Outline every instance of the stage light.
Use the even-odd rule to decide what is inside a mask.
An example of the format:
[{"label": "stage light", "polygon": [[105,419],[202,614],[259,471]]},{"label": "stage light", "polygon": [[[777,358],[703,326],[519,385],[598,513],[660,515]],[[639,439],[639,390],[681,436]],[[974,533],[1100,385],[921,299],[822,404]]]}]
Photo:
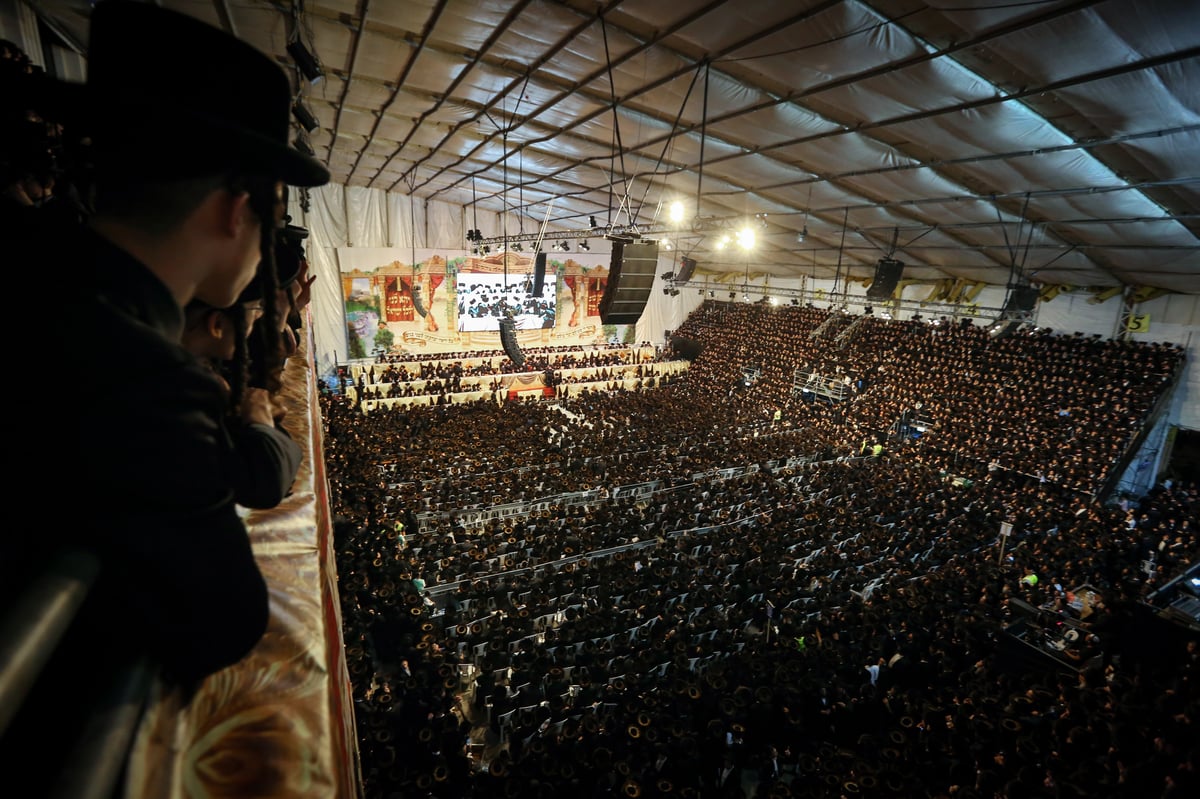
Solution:
[{"label": "stage light", "polygon": [[715,247],[718,251],[724,249],[726,245],[730,243],[730,238],[727,234],[724,235],[716,242]]},{"label": "stage light", "polygon": [[748,250],[754,247],[756,238],[753,228],[747,227],[738,231],[737,236],[739,246],[744,250]]},{"label": "stage light", "polygon": [[589,216],[589,225],[591,230],[595,230],[599,227],[596,220],[596,216]]},{"label": "stage light", "polygon": [[578,247],[580,251],[590,251],[590,246],[588,241],[586,239],[579,241]]},{"label": "stage light", "polygon": [[317,60],[300,39],[298,38],[287,44],[286,49],[301,72],[310,84],[316,84],[322,80],[323,72]]},{"label": "stage light", "polygon": [[491,251],[490,245],[484,244],[482,247],[482,253],[485,254],[489,254]]},{"label": "stage light", "polygon": [[673,201],[669,207],[669,218],[671,222],[678,223],[682,221],[684,217],[684,207],[682,201]]},{"label": "stage light", "polygon": [[568,252],[570,248],[567,241],[559,241],[557,245],[557,249],[563,252]]},{"label": "stage light", "polygon": [[517,242],[512,245],[512,250],[515,252],[523,252],[523,245],[519,242]]},{"label": "stage light", "polygon": [[315,153],[311,145],[303,134],[298,134],[293,141],[293,146],[299,151],[310,156],[315,156]]},{"label": "stage light", "polygon": [[292,107],[292,112],[297,121],[304,127],[307,132],[311,133],[319,128],[319,121],[315,116],[303,103],[298,97]]},{"label": "stage light", "polygon": [[806,223],[801,231],[797,233],[797,242],[802,243],[804,242],[808,234]]},{"label": "stage light", "polygon": [[864,311],[865,315],[872,315],[873,313],[873,307],[868,305],[864,307]]}]

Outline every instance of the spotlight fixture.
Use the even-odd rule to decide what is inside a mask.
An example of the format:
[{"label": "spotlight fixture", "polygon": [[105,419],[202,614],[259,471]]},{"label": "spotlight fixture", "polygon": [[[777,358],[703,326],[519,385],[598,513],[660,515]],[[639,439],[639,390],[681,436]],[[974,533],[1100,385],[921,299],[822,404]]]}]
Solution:
[{"label": "spotlight fixture", "polygon": [[709,290],[708,295],[709,298],[715,298],[715,291],[711,290]]},{"label": "spotlight fixture", "polygon": [[736,292],[730,291],[729,294],[729,298],[732,302],[736,297]]},{"label": "spotlight fixture", "polygon": [[315,156],[315,153],[311,145],[303,134],[298,134],[292,142],[294,148],[303,153],[310,156]]},{"label": "spotlight fixture", "polygon": [[541,247],[540,243],[535,241],[531,244],[530,249],[531,252],[536,254],[536,253],[540,252]]},{"label": "spotlight fixture", "polygon": [[323,72],[318,61],[298,37],[287,44],[286,49],[301,72],[310,84],[316,84],[322,80]]},{"label": "spotlight fixture", "polygon": [[801,231],[797,233],[797,242],[802,243],[804,242],[808,234],[806,223]]},{"label": "spotlight fixture", "polygon": [[523,252],[523,245],[519,242],[517,242],[512,245],[512,250],[516,252]]},{"label": "spotlight fixture", "polygon": [[481,232],[477,229],[467,230],[466,237],[467,240],[473,242],[479,242],[483,239]]},{"label": "spotlight fixture", "polygon": [[570,248],[569,247],[569,243],[566,241],[559,241],[557,245],[556,244],[557,249],[563,252],[568,252]]},{"label": "spotlight fixture", "polygon": [[580,251],[590,251],[590,246],[588,240],[584,239],[579,242],[578,247]]},{"label": "spotlight fixture", "polygon": [[293,104],[292,111],[293,115],[296,119],[304,128],[307,132],[311,133],[319,128],[319,122],[315,116],[303,103],[301,99],[297,98]]},{"label": "spotlight fixture", "polygon": [[868,305],[864,307],[864,311],[865,315],[872,315],[873,313],[873,307]]},{"label": "spotlight fixture", "polygon": [[589,223],[590,229],[595,230],[599,227],[596,220],[596,218],[593,214],[593,216],[589,216]]},{"label": "spotlight fixture", "polygon": [[793,306],[798,306],[799,302],[798,299],[793,297],[792,299],[791,297],[790,304]]},{"label": "spotlight fixture", "polygon": [[490,245],[484,244],[481,249],[482,253],[486,255],[490,253],[491,251]]}]

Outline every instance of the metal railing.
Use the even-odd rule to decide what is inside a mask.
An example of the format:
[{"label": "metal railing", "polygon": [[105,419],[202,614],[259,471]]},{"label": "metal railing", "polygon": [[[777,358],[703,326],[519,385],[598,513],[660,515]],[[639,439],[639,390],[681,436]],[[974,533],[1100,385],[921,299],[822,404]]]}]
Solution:
[{"label": "metal railing", "polygon": [[[71,626],[84,607],[101,570],[95,554],[75,547],[59,551],[19,594],[0,619],[0,744],[8,749],[43,727],[58,723],[57,719],[46,720],[37,699],[40,677],[64,667],[99,675],[101,662],[59,662],[68,658],[62,651],[71,634]],[[63,738],[74,736],[74,742],[61,750],[53,773],[34,777],[42,781],[38,794],[55,799],[109,799],[115,794],[155,671],[146,657],[138,652],[115,656],[102,651],[96,658],[108,665],[95,691],[72,700],[73,705],[82,709],[80,727],[63,730]]]}]

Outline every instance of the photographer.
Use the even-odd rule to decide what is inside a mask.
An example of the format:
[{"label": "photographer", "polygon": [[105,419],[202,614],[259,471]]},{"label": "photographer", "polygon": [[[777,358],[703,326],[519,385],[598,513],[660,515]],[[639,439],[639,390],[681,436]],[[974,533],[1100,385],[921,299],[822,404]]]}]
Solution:
[{"label": "photographer", "polygon": [[284,70],[254,47],[190,16],[145,4],[106,0],[92,10],[86,86],[75,87],[80,108],[89,111],[95,163],[95,210],[84,227],[40,244],[36,254],[20,254],[25,264],[45,265],[52,276],[54,323],[33,327],[49,352],[72,354],[72,374],[88,392],[83,403],[52,398],[36,406],[30,425],[42,438],[20,471],[17,496],[37,496],[62,483],[67,468],[78,479],[77,516],[50,530],[45,517],[17,523],[23,533],[5,539],[3,589],[6,599],[63,546],[86,550],[98,560],[101,570],[63,653],[64,672],[49,680],[41,717],[54,723],[53,744],[32,735],[26,740],[32,756],[63,749],[62,730],[70,730],[80,703],[55,696],[54,686],[71,685],[71,696],[88,696],[97,659],[145,655],[169,684],[187,690],[211,674],[240,660],[255,647],[268,626],[268,592],[238,510],[221,438],[230,396],[220,381],[182,346],[184,307],[196,299],[218,309],[232,305],[253,279],[260,260],[272,278],[274,233],[283,220],[283,185],[318,186],[330,180],[325,167],[289,146],[290,87]]}]

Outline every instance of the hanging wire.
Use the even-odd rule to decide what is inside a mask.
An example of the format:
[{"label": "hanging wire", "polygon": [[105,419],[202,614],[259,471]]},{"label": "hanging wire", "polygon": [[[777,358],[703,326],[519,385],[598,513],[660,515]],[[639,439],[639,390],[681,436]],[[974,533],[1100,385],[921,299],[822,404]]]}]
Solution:
[{"label": "hanging wire", "polygon": [[[834,283],[831,292],[831,296],[837,293],[838,283],[841,278],[842,259],[843,255],[848,218],[849,207],[847,206],[844,211],[844,219],[842,228],[841,239],[839,246],[837,262]],[[842,296],[844,301],[848,290],[848,279],[843,284]]]},{"label": "hanging wire", "polygon": [[477,209],[476,200],[477,202],[476,189],[476,179],[474,175],[472,175],[472,215],[473,219],[472,236],[473,241],[477,242],[479,237],[478,230]]},{"label": "hanging wire", "polygon": [[[677,127],[700,73],[697,69],[693,74],[692,80],[686,93],[672,126],[673,132]],[[674,137],[668,137],[664,144],[662,151],[655,165],[653,175],[657,173],[674,141]],[[635,223],[644,205],[649,192],[654,182],[650,180],[647,184],[642,198],[633,214],[633,219]]]},{"label": "hanging wire", "polygon": [[508,158],[507,145],[507,135],[508,129],[506,126],[502,131],[503,162],[502,171],[502,225],[503,249],[501,254],[503,269],[505,293],[507,297],[508,285],[508,234],[507,227],[508,205],[507,201],[508,183],[507,162]]},{"label": "hanging wire", "polygon": [[[601,29],[604,43],[607,69],[610,83],[610,92],[612,99],[613,121],[613,128],[616,146],[616,154],[620,159],[621,179],[624,195],[628,195],[628,188],[625,177],[626,173],[622,140],[620,130],[620,123],[615,83],[612,66],[612,61],[607,33],[607,27],[602,13],[600,17]],[[613,210],[612,206],[613,188],[615,181],[615,172],[610,177],[609,208],[609,225],[613,224]],[[636,220],[630,214],[630,225],[635,224]],[[615,170],[615,162],[611,169]]]},{"label": "hanging wire", "polygon": [[[410,230],[409,235],[411,244],[410,249],[411,254],[410,259],[412,278],[412,292],[415,302],[419,299],[420,289],[418,288],[417,273],[416,248],[415,197],[411,190],[408,196],[410,209]],[[433,308],[426,308],[426,313],[431,313]]]},{"label": "hanging wire", "polygon": [[705,78],[703,100],[700,145],[699,155],[697,192],[695,213],[698,218],[700,214],[700,205],[702,193],[702,187],[706,133],[710,68],[710,62],[705,60]]}]

